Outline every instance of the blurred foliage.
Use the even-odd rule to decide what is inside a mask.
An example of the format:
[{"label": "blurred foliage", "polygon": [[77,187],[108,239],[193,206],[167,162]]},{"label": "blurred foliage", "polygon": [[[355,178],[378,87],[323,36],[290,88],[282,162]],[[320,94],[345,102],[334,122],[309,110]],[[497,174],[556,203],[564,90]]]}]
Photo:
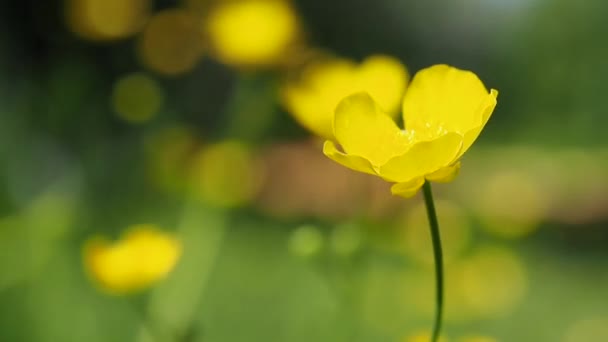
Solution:
[{"label": "blurred foliage", "polygon": [[[280,95],[283,86],[324,55],[360,62],[378,53],[399,59],[411,73],[438,62],[476,71],[485,84],[500,91],[498,107],[475,147],[465,157],[460,175],[452,184],[435,187],[447,258],[446,341],[552,341],[578,342],[607,340],[608,230],[608,152],[602,88],[608,80],[606,2],[554,0],[430,1],[301,0],[275,3],[260,12],[249,8],[237,16],[212,20],[218,9],[238,7],[239,0],[128,1],[90,0],[40,1],[1,1],[0,7],[0,341],[422,341],[429,328],[433,302],[429,239],[419,199],[408,201],[392,198],[387,184],[340,168],[322,155],[320,144],[290,114]],[[180,238],[183,254],[172,274],[145,293],[127,298],[100,293],[85,272],[81,250],[88,239],[99,234],[115,240],[131,225],[151,223]],[[240,50],[249,42],[261,51]],[[224,51],[218,42],[234,39]]]}]

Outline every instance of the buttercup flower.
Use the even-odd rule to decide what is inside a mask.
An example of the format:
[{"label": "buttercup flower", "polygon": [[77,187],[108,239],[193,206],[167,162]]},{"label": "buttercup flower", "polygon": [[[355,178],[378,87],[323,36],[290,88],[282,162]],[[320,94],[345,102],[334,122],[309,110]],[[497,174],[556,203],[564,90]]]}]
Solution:
[{"label": "buttercup flower", "polygon": [[181,254],[181,243],[170,235],[162,232],[153,225],[137,225],[130,228],[118,242],[111,243],[100,237],[96,237],[87,242],[84,249],[84,261],[86,269],[95,280],[108,292],[116,294],[123,294],[143,289],[161,280],[173,269]]},{"label": "buttercup flower", "polygon": [[287,109],[301,125],[320,136],[329,139],[333,139],[333,129],[334,111],[340,100],[349,95],[358,92],[367,92],[378,104],[381,109],[387,113],[396,115],[408,80],[408,74],[406,68],[396,59],[386,56],[377,55],[370,57],[358,65],[354,62],[346,59],[335,58],[314,63],[304,70],[298,81],[286,83],[282,90],[282,99]]},{"label": "buttercup flower", "polygon": [[479,135],[495,108],[498,92],[493,89],[488,92],[484,85],[474,73],[445,65],[436,65],[422,70],[416,74],[405,94],[403,101],[403,118],[406,128],[401,130],[368,93],[357,93],[349,96],[342,100],[336,109],[333,128],[336,141],[341,145],[343,151],[338,150],[334,142],[327,140],[324,145],[324,154],[335,161],[351,169],[382,177],[387,181],[397,183],[390,188],[393,194],[411,198],[426,181],[449,182],[456,176],[460,166],[460,158],[470,147]]},{"label": "buttercup flower", "polygon": [[295,40],[299,31],[298,19],[290,5],[284,0],[241,0],[228,2],[220,5],[211,12],[205,23],[205,29],[208,34],[214,52],[217,58],[225,64],[239,66],[263,66],[277,63],[286,54],[289,47]]}]

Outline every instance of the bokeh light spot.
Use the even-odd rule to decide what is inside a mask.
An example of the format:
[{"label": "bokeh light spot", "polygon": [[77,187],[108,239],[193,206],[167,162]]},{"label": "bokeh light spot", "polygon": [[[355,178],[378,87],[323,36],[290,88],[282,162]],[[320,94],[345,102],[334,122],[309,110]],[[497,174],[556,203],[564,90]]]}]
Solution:
[{"label": "bokeh light spot", "polygon": [[240,1],[225,2],[211,12],[207,19],[205,27],[215,54],[219,60],[226,64],[238,66],[265,65],[275,64],[285,55],[289,46],[295,39],[298,29],[298,22],[295,14],[290,6],[285,1],[275,0],[248,0]]},{"label": "bokeh light spot", "polygon": [[519,238],[527,236],[536,230],[547,212],[547,205],[550,201],[546,197],[535,179],[524,173],[506,170],[498,173],[489,178],[477,188],[479,192],[475,197],[476,203],[476,209],[482,223],[481,227],[495,236],[506,238]]},{"label": "bokeh light spot", "polygon": [[112,96],[112,106],[119,117],[124,120],[133,123],[142,123],[147,121],[154,117],[160,109],[164,100],[164,96],[161,88],[157,81],[143,73],[133,73],[122,78],[115,83]]},{"label": "bokeh light spot", "polygon": [[165,75],[175,75],[187,72],[194,68],[202,55],[202,37],[197,18],[192,14],[187,11],[179,9],[163,10],[151,18],[142,35],[139,42],[139,56],[144,65],[155,71]]},{"label": "bokeh light spot", "polygon": [[302,225],[294,230],[291,235],[288,242],[288,248],[291,253],[299,257],[310,257],[316,255],[321,249],[323,245],[323,236],[318,227],[311,225]]},{"label": "bokeh light spot", "polygon": [[330,240],[332,249],[337,255],[346,256],[353,254],[361,245],[363,239],[361,230],[359,226],[355,224],[351,223],[343,224],[337,226],[332,230]]},{"label": "bokeh light spot", "polygon": [[220,207],[233,207],[242,205],[250,201],[259,189],[261,181],[261,171],[258,163],[247,146],[235,141],[225,141],[207,147],[201,150],[198,155],[194,158],[192,170],[192,191],[207,203]]},{"label": "bokeh light spot", "polygon": [[139,31],[145,23],[149,15],[150,5],[149,0],[132,0],[128,1],[120,0],[69,0],[66,4],[66,18],[68,26],[74,33],[86,39],[95,40],[111,40],[125,38]]},{"label": "bokeh light spot", "polygon": [[[457,293],[457,300],[462,300],[461,306],[478,318],[485,318],[506,315],[518,306],[526,294],[528,281],[523,263],[513,251],[505,248],[494,246],[483,246],[472,255],[454,265],[449,286],[454,286]],[[458,311],[458,307],[454,307],[454,311]]]}]

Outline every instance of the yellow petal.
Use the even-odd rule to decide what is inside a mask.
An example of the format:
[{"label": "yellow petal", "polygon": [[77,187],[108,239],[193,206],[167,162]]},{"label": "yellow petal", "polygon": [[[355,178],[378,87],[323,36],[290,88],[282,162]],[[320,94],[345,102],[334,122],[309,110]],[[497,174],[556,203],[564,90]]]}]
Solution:
[{"label": "yellow petal", "polygon": [[397,114],[409,79],[409,75],[404,65],[398,60],[388,56],[376,55],[368,58],[362,63],[358,71],[358,78],[359,90],[367,91],[383,110],[393,117]]},{"label": "yellow petal", "polygon": [[368,93],[356,93],[342,100],[336,109],[334,125],[334,135],[347,154],[357,155],[366,159],[374,166],[381,166],[393,157],[402,154],[408,150],[410,144],[408,138],[385,112],[384,114]]},{"label": "yellow petal", "polygon": [[435,65],[417,72],[405,95],[403,105],[403,113],[406,129],[424,131],[431,127],[441,127],[443,130],[434,130],[431,135],[442,134],[446,131],[459,133],[464,136],[468,132],[482,126],[483,116],[487,114],[485,104],[488,98],[488,92],[484,85],[474,73],[445,65]]},{"label": "yellow petal", "polygon": [[461,151],[460,155],[464,154],[477,138],[485,126],[491,115],[497,103],[498,90],[492,89],[481,105],[480,110],[482,114],[481,117],[481,121],[479,126],[472,129],[465,133],[463,143],[463,147]]},{"label": "yellow petal", "polygon": [[455,164],[441,168],[433,173],[429,174],[425,177],[427,180],[436,182],[445,183],[450,182],[458,175],[461,165],[460,161],[455,163]]},{"label": "yellow petal", "polygon": [[434,140],[425,142],[419,142],[415,144],[404,154],[393,158],[380,168],[378,172],[380,176],[389,181],[398,182],[407,182],[419,177],[424,177],[436,171],[453,163],[462,146],[462,136],[456,133],[448,133]]},{"label": "yellow petal", "polygon": [[361,157],[354,155],[348,155],[338,151],[335,145],[332,141],[325,141],[323,148],[323,152],[326,156],[340,164],[349,168],[353,170],[370,174],[376,175],[375,171],[369,161]]},{"label": "yellow petal", "polygon": [[395,184],[391,187],[391,191],[393,195],[402,196],[400,197],[408,198],[413,197],[423,185],[425,181],[423,177],[419,177],[414,179],[407,182],[399,183]]}]

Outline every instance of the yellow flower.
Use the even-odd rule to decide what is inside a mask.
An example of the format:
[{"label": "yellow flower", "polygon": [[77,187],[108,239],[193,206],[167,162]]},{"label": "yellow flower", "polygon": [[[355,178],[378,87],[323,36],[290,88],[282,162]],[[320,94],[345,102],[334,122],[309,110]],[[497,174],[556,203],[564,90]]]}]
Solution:
[{"label": "yellow flower", "polygon": [[111,243],[101,237],[96,237],[87,242],[84,249],[84,260],[85,266],[92,277],[100,284],[102,288],[113,294],[123,294],[143,289],[163,279],[173,269],[181,254],[181,243],[171,235],[161,232],[156,226],[144,224],[132,226],[119,241]]},{"label": "yellow flower", "polygon": [[368,93],[357,93],[349,96],[342,100],[336,109],[333,126],[335,138],[344,151],[339,151],[333,141],[326,141],[324,145],[324,154],[335,161],[354,170],[382,177],[387,181],[397,183],[390,188],[393,194],[408,197],[412,197],[426,181],[449,182],[456,176],[460,166],[459,160],[477,138],[494,110],[498,93],[494,88],[489,92],[474,73],[457,69],[446,65],[436,65],[419,71],[415,76],[406,92],[403,102],[403,117],[406,129],[401,130]]},{"label": "yellow flower", "polygon": [[237,66],[262,66],[275,64],[285,55],[289,47],[295,40],[299,31],[298,20],[291,6],[284,1],[278,0],[243,0],[227,2],[214,9],[206,20],[206,29],[216,57],[224,63]]},{"label": "yellow flower", "polygon": [[408,76],[406,68],[396,59],[386,56],[377,55],[368,58],[359,65],[349,60],[335,58],[320,62],[314,63],[304,70],[299,80],[286,83],[282,90],[282,98],[286,107],[299,123],[317,135],[329,139],[333,139],[333,132],[332,128],[336,106],[344,97],[357,92],[368,92],[383,110],[390,114],[396,115],[407,84]]}]

